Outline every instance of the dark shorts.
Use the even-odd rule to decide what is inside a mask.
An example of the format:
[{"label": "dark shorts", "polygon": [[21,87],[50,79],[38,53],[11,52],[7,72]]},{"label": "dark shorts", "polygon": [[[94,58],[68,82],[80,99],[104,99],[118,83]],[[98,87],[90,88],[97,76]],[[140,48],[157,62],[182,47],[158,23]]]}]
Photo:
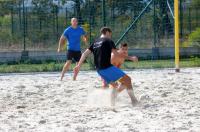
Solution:
[{"label": "dark shorts", "polygon": [[67,60],[73,60],[77,62],[80,60],[81,56],[81,51],[76,51],[68,50],[67,53]]}]

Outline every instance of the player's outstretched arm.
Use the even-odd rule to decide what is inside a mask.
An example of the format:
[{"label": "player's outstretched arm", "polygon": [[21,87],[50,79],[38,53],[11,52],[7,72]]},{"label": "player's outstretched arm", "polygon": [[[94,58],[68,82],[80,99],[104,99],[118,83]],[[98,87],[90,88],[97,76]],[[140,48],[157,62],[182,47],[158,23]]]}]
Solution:
[{"label": "player's outstretched arm", "polygon": [[87,35],[83,35],[82,38],[83,42],[87,45],[88,41]]},{"label": "player's outstretched arm", "polygon": [[112,49],[112,52],[114,56],[118,57],[122,57],[124,56],[116,51],[119,49]]},{"label": "player's outstretched arm", "polygon": [[63,34],[60,38],[58,46],[57,52],[60,52],[62,47],[60,46],[63,46],[65,43],[66,39]]},{"label": "player's outstretched arm", "polygon": [[76,78],[80,70],[80,68],[82,64],[85,60],[87,57],[91,52],[88,48],[82,55],[78,63],[74,69],[73,68],[74,74],[74,78],[73,76],[74,80],[76,80]]},{"label": "player's outstretched arm", "polygon": [[127,56],[126,59],[129,60],[136,62],[138,61],[138,57],[134,56]]},{"label": "player's outstretched arm", "polygon": [[85,51],[82,55],[77,65],[78,66],[80,67],[87,57],[91,52],[88,48],[86,51],[85,49]]}]

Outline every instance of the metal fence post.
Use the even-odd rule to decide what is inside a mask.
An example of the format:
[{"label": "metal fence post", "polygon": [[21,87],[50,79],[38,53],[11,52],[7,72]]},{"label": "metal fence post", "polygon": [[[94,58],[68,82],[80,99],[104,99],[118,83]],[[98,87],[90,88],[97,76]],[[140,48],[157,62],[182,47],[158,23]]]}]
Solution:
[{"label": "metal fence post", "polygon": [[196,20],[196,27],[198,27],[198,7],[195,8]]},{"label": "metal fence post", "polygon": [[68,14],[67,8],[66,6],[65,13],[65,22],[66,20],[65,26],[67,26]]},{"label": "metal fence post", "polygon": [[154,42],[153,43],[155,48],[156,46],[156,19],[155,21],[156,17],[155,19],[156,15],[155,4],[155,0],[153,2],[153,10],[154,8],[153,15],[153,23],[154,37]]},{"label": "metal fence post", "polygon": [[19,29],[21,32],[22,27],[21,16],[21,4],[19,3],[18,11],[19,13]]},{"label": "metal fence post", "polygon": [[183,13],[182,4],[182,0],[180,0],[179,4],[180,10],[180,38],[182,38],[183,34]]},{"label": "metal fence post", "polygon": [[91,28],[92,21],[91,23],[92,17],[92,10],[90,0],[88,1],[89,3],[89,10],[90,14],[89,19],[89,43],[91,43],[91,36],[92,38],[91,34],[92,28],[91,30],[92,26]]},{"label": "metal fence post", "polygon": [[14,32],[14,26],[13,13],[14,12],[13,9],[14,4],[11,8],[11,32],[13,36]]},{"label": "metal fence post", "polygon": [[25,26],[26,22],[25,18],[26,20],[25,15],[25,9],[24,0],[23,1],[23,50],[21,56],[21,61],[23,61],[27,60],[29,55],[28,56],[28,51],[26,51],[26,24]]},{"label": "metal fence post", "polygon": [[26,6],[25,11],[25,30],[26,38],[28,35],[28,17],[27,12],[28,14],[28,8]]},{"label": "metal fence post", "polygon": [[58,17],[59,9],[57,5],[56,7],[56,35],[57,39],[56,37],[57,40],[59,38],[58,33]]},{"label": "metal fence post", "polygon": [[191,29],[192,31],[191,26],[191,8],[189,7],[188,15],[188,19],[189,31],[191,34]]},{"label": "metal fence post", "polygon": [[26,48],[26,38],[25,25],[25,11],[24,0],[23,1],[23,49],[25,52]]},{"label": "metal fence post", "polygon": [[105,12],[106,14],[105,9],[105,0],[102,0],[102,12],[103,22],[103,26],[106,26],[106,17]]}]

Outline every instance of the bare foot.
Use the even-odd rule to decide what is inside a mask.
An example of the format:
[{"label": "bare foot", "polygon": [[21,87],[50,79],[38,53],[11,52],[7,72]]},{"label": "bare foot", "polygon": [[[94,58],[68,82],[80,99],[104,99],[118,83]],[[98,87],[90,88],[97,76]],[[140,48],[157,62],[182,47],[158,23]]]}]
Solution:
[{"label": "bare foot", "polygon": [[133,92],[133,90],[127,90],[129,96],[131,100],[133,106],[137,105],[138,103],[138,101]]},{"label": "bare foot", "polygon": [[73,77],[73,81],[75,81],[77,77],[78,73],[79,72],[74,72]]},{"label": "bare foot", "polygon": [[132,103],[132,106],[136,106],[141,103],[136,99],[131,99]]},{"label": "bare foot", "polygon": [[63,79],[63,77],[61,77],[60,80],[61,82]]},{"label": "bare foot", "polygon": [[111,109],[113,112],[117,112],[118,111],[114,108],[116,107],[112,107]]},{"label": "bare foot", "polygon": [[76,76],[74,74],[73,79],[74,82],[76,80]]},{"label": "bare foot", "polygon": [[73,80],[75,81],[79,72],[80,68],[80,66],[76,66],[73,70],[74,74],[73,75]]}]

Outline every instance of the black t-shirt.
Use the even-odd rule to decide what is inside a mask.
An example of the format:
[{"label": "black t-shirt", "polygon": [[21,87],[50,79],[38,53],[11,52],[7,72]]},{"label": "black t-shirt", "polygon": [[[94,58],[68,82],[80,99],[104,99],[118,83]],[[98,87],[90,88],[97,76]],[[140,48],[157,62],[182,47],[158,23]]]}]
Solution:
[{"label": "black t-shirt", "polygon": [[112,49],[116,49],[116,47],[114,43],[111,39],[107,38],[100,38],[96,40],[89,48],[90,51],[93,52],[94,56],[94,62],[97,70],[105,69],[111,66],[112,66],[111,61],[111,55]]}]

